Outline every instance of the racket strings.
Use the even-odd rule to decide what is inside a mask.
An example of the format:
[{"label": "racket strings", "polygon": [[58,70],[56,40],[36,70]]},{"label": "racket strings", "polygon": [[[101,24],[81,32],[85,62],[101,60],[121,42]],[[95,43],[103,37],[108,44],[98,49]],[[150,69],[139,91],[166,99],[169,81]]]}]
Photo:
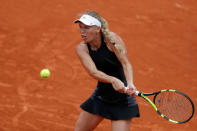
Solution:
[{"label": "racket strings", "polygon": [[184,121],[188,120],[191,116],[193,112],[193,108],[191,103],[185,96],[178,93],[176,92],[166,91],[161,93],[156,96],[155,103],[158,108],[159,111],[167,117],[173,120],[178,121]]}]

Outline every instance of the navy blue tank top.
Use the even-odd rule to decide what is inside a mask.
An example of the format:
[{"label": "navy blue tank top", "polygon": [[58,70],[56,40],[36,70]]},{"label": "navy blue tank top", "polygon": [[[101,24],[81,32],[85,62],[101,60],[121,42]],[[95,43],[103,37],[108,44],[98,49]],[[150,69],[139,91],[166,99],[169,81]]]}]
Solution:
[{"label": "navy blue tank top", "polygon": [[[113,76],[119,79],[127,86],[127,83],[123,69],[123,68],[120,62],[116,56],[115,53],[109,50],[103,38],[103,36],[101,40],[102,40],[100,48],[99,48],[95,51],[91,49],[90,44],[87,43],[87,45],[89,52],[90,56],[95,64],[98,70],[103,72],[107,74],[108,75]],[[114,103],[118,102],[129,103],[129,105],[135,105],[136,103],[135,99],[133,97],[129,96],[126,94],[115,91],[111,83],[106,83],[98,81],[97,88],[96,88],[94,93],[93,93],[92,97],[97,97],[102,100],[107,102]]]}]

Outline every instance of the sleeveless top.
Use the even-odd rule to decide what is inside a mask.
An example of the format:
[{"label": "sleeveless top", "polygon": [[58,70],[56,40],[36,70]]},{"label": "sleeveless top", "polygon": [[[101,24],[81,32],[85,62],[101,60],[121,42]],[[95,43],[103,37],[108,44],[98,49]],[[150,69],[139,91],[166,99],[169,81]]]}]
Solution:
[{"label": "sleeveless top", "polygon": [[[101,37],[101,46],[96,51],[92,50],[89,43],[87,43],[87,45],[89,52],[90,56],[95,64],[97,69],[100,71],[101,71],[108,75],[113,76],[117,78],[123,82],[126,87],[127,85],[127,83],[123,69],[123,68],[120,62],[116,56],[115,53],[109,50],[103,37]],[[129,104],[130,105],[135,105],[136,103],[135,98],[132,97],[127,95],[128,94],[121,93],[117,91],[115,91],[111,83],[106,83],[98,81],[97,86],[92,96],[92,97],[96,97],[101,100],[110,103],[120,103],[120,102]]]}]

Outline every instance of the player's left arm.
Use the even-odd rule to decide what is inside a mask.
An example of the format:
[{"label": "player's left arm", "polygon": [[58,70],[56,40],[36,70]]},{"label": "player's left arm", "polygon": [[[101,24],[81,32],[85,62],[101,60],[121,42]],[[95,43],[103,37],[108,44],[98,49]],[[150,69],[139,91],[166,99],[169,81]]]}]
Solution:
[{"label": "player's left arm", "polygon": [[[127,81],[127,85],[130,87],[136,88],[135,87],[133,81],[133,71],[132,66],[128,59],[127,55],[127,51],[125,45],[125,44],[121,38],[116,34],[112,32],[110,32],[111,36],[114,40],[115,41],[115,45],[111,44],[110,41],[107,41],[108,44],[107,44],[110,49],[115,53],[118,59],[121,63],[122,64],[125,75]],[[119,48],[119,50],[116,49]]]}]

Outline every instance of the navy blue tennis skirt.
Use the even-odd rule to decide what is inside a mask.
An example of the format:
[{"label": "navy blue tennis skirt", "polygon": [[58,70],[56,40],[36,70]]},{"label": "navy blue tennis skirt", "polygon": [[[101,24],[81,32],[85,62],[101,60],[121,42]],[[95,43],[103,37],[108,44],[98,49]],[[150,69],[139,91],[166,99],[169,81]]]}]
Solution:
[{"label": "navy blue tennis skirt", "polygon": [[136,117],[140,117],[139,109],[137,104],[135,105],[130,106],[125,104],[111,103],[107,103],[101,100],[96,97],[91,97],[83,103],[80,107],[85,111],[93,114],[97,114],[102,117],[107,119],[114,120],[124,120]]}]

